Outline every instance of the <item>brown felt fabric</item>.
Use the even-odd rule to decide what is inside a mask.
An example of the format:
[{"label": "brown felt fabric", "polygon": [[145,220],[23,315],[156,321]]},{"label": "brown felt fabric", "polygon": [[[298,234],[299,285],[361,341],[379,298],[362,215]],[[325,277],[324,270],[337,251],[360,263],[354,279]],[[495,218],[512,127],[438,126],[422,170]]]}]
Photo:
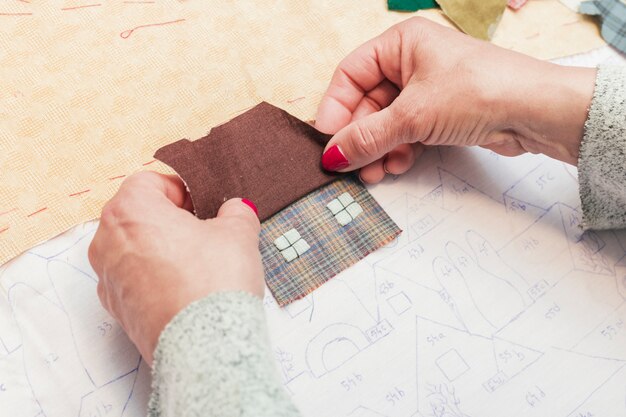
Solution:
[{"label": "brown felt fabric", "polygon": [[154,157],[172,167],[184,181],[189,189],[196,214],[201,219],[214,217],[223,202],[234,197],[246,198],[256,203],[262,221],[314,190],[338,178],[338,176],[324,171],[320,164],[323,148],[331,136],[321,133],[308,124],[263,101],[250,110],[222,125],[213,128],[208,135],[195,141],[183,139],[160,148]]}]

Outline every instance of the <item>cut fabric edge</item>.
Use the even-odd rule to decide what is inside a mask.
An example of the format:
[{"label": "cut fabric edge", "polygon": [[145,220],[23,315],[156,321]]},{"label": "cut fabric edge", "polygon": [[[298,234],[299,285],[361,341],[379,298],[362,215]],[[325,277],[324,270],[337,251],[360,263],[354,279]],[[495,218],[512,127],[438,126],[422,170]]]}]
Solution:
[{"label": "cut fabric edge", "polygon": [[196,202],[194,201],[194,197],[195,193],[192,191],[188,182],[180,173],[180,169],[171,162],[166,162],[158,157],[159,153],[163,151],[166,148],[177,144],[182,142],[186,142],[191,143],[189,139],[184,138],[166,145],[160,148],[154,153],[153,157],[165,165],[173,170],[175,174],[182,182],[188,194],[189,194],[192,205],[192,212],[194,216],[198,217],[196,206]]},{"label": "cut fabric edge", "polygon": [[397,230],[396,230],[388,237],[380,241],[376,247],[366,252],[363,257],[348,264],[345,269],[338,273],[331,276],[325,281],[316,286],[307,288],[306,291],[295,294],[290,298],[286,300],[278,299],[273,289],[268,284],[267,287],[278,305],[282,308],[292,303],[305,297],[339,275],[346,270],[364,259],[371,254],[387,245],[397,238],[403,231],[396,225]]}]

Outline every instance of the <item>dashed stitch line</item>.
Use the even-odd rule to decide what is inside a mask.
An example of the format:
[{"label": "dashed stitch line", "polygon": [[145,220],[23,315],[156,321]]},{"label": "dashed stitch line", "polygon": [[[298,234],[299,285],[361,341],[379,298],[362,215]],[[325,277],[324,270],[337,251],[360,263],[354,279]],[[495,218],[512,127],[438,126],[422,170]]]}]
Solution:
[{"label": "dashed stitch line", "polygon": [[91,189],[86,189],[84,190],[67,195],[70,197],[79,196],[79,195],[87,193],[91,191]]},{"label": "dashed stitch line", "polygon": [[62,8],[60,9],[64,11],[73,10],[87,8],[103,6],[99,3],[97,4],[92,4],[75,6]]},{"label": "dashed stitch line", "polygon": [[2,212],[0,212],[0,216],[2,216],[16,211],[18,209],[16,208],[12,208],[12,209]]},{"label": "dashed stitch line", "polygon": [[40,213],[48,209],[48,207],[44,207],[34,212],[27,215],[27,217],[31,217]]}]

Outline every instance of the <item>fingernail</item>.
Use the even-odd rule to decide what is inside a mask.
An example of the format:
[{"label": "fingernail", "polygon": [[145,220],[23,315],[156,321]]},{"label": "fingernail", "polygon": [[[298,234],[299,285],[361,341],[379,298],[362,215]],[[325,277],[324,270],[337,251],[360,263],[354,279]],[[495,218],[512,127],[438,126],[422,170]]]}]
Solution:
[{"label": "fingernail", "polygon": [[322,165],[326,170],[331,171],[336,171],[347,167],[350,165],[348,160],[343,154],[337,145],[333,145],[323,154],[322,159]]},{"label": "fingernail", "polygon": [[383,169],[386,174],[391,174],[387,168],[387,156],[386,156],[383,162]]},{"label": "fingernail", "polygon": [[255,213],[257,216],[258,218],[258,210],[256,206],[253,202],[245,198],[240,201],[250,207]]}]

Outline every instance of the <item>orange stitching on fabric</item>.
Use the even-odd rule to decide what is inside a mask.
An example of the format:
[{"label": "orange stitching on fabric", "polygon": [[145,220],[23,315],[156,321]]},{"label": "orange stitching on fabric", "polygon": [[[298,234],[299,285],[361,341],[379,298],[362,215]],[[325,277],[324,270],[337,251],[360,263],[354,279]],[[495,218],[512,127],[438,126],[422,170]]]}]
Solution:
[{"label": "orange stitching on fabric", "polygon": [[95,7],[103,6],[99,3],[97,4],[93,4],[76,6],[61,8],[62,11],[74,10],[79,9]]},{"label": "orange stitching on fabric", "polygon": [[185,21],[187,19],[179,19],[177,20],[159,23],[140,25],[128,30],[124,31],[119,34],[122,39],[126,39],[130,37],[134,31],[141,28],[154,27],[168,25]]},{"label": "orange stitching on fabric", "polygon": [[67,196],[72,197],[77,196],[91,191],[91,189],[86,189],[84,190],[70,194]]},{"label": "orange stitching on fabric", "polygon": [[42,208],[34,212],[29,214],[29,215],[26,216],[29,217],[30,217],[40,213],[48,209],[48,207],[43,207],[45,208]]},{"label": "orange stitching on fabric", "polygon": [[12,208],[12,209],[2,212],[0,212],[0,216],[2,216],[8,214],[17,210],[17,208]]}]

